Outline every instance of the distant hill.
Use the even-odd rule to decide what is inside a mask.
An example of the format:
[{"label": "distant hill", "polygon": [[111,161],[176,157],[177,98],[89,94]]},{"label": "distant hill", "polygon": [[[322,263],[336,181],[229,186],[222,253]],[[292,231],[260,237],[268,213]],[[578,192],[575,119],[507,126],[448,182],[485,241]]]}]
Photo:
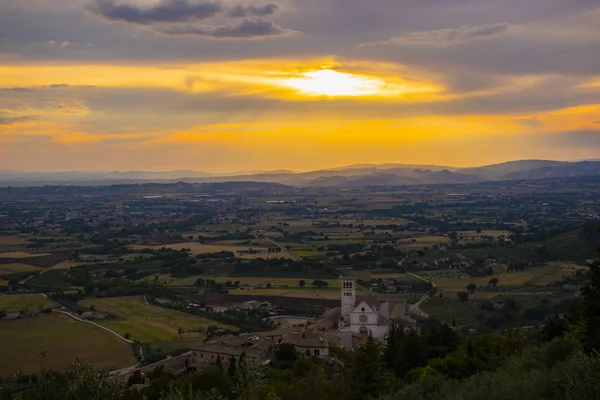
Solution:
[{"label": "distant hill", "polygon": [[461,169],[461,173],[471,174],[476,176],[480,179],[487,180],[506,179],[508,174],[529,171],[546,167],[552,167],[567,164],[569,165],[573,163],[547,160],[521,160],[519,161],[514,161],[472,168],[467,168]]},{"label": "distant hill", "polygon": [[587,176],[600,175],[600,162],[588,161],[584,161],[584,162],[550,165],[530,170],[522,171],[517,171],[504,175],[504,178],[510,180],[534,179],[553,178],[578,177]]},{"label": "distant hill", "polygon": [[596,176],[600,175],[600,161],[565,162],[548,160],[522,160],[471,168],[459,168],[428,165],[388,164],[358,164],[342,167],[298,173],[287,170],[270,171],[232,175],[222,174],[212,174],[204,172],[187,170],[158,172],[146,171],[121,171],[104,172],[100,171],[34,172],[0,171],[0,185],[25,186],[52,184],[64,184],[79,185],[86,184],[103,185],[152,182],[165,183],[185,182],[190,183],[231,182],[259,182],[276,183],[292,186],[308,186],[317,187],[413,185],[424,184],[451,184],[493,181],[520,180],[531,180],[549,178]]}]

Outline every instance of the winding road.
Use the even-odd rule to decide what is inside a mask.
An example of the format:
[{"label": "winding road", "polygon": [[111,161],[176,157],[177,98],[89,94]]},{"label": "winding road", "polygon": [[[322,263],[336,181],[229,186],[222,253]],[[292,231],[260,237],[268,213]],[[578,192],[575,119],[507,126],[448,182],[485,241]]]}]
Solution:
[{"label": "winding road", "polygon": [[[428,294],[424,294],[416,303],[409,306],[409,312],[417,314],[425,318],[429,318],[429,314],[425,312],[420,308],[421,304],[431,296]],[[409,271],[405,268],[406,273],[418,279],[431,284],[433,288],[437,288],[437,286],[434,282],[420,276],[414,273]],[[399,266],[402,266],[407,257],[406,257],[401,260],[398,263]]]},{"label": "winding road", "polygon": [[[134,344],[134,342],[122,336],[116,332],[108,328],[98,324],[92,321],[86,320],[78,317],[73,314],[63,310],[57,309],[53,309],[52,311],[66,315],[80,322],[91,324],[96,326],[116,336],[120,339],[130,344]],[[120,375],[138,367],[144,360],[143,348],[140,344],[139,349],[140,359],[141,361],[134,365],[129,367],[114,371],[111,371],[111,374],[117,373]]]}]

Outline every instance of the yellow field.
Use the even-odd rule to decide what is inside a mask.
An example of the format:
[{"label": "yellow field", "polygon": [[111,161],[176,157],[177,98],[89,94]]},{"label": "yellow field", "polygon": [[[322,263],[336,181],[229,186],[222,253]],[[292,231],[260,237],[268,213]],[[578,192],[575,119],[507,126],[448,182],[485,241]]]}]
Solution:
[{"label": "yellow field", "polygon": [[46,354],[46,364],[48,370],[62,370],[78,357],[90,362],[98,369],[117,369],[135,364],[131,346],[110,333],[92,325],[76,321],[68,316],[56,313],[19,319],[8,321],[0,321],[0,353],[2,357],[0,364],[0,375],[8,376],[20,369],[25,374],[39,373],[39,351],[43,348]]},{"label": "yellow field", "polygon": [[421,249],[424,247],[430,247],[434,245],[445,244],[450,242],[446,237],[442,236],[426,236],[422,237],[417,237],[409,239],[402,239],[401,242],[404,243],[411,242],[413,239],[417,241],[415,243],[403,244],[401,246],[402,248],[411,249]]},{"label": "yellow field", "polygon": [[[156,245],[152,246],[146,245],[133,245],[128,247],[133,250],[140,251],[147,249],[151,249],[156,250],[164,247],[175,250],[180,250],[184,248],[190,249],[193,254],[198,254],[215,253],[223,251],[229,251],[234,253],[237,258],[243,258],[247,259],[258,258],[280,258],[285,256],[285,253],[266,253],[266,247],[254,246],[244,246],[222,245],[210,245],[193,242],[188,243],[183,243],[167,245]],[[239,250],[247,250],[251,248],[258,250],[264,250],[264,252],[259,254],[240,254],[236,252]]]},{"label": "yellow field", "polygon": [[0,246],[14,246],[23,245],[28,243],[26,238],[21,237],[17,236],[0,236]]},{"label": "yellow field", "polygon": [[26,258],[44,256],[50,255],[52,254],[46,253],[36,253],[16,252],[7,252],[3,253],[0,253],[0,258]]},{"label": "yellow field", "polygon": [[12,263],[8,264],[0,264],[0,274],[2,270],[7,271],[11,273],[26,272],[31,272],[35,271],[42,270],[42,268],[37,267],[22,263]]},{"label": "yellow field", "polygon": [[8,281],[0,279],[0,286],[6,287],[7,285],[8,287]]},{"label": "yellow field", "polygon": [[58,304],[46,297],[39,294],[20,294],[12,295],[13,294],[0,297],[0,309],[6,311],[18,312],[19,311],[24,310],[32,312],[37,312],[40,308],[44,308],[56,306]]}]

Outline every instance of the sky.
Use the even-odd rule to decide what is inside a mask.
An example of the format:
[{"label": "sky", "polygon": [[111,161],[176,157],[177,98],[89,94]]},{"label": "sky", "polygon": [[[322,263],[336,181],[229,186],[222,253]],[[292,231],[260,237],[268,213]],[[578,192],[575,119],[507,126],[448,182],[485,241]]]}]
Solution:
[{"label": "sky", "polygon": [[474,166],[520,159],[582,160],[600,158],[600,1],[592,0],[85,0],[0,0],[0,170],[58,171],[71,170],[195,170],[213,172],[285,169],[301,171],[362,163],[393,163]]}]

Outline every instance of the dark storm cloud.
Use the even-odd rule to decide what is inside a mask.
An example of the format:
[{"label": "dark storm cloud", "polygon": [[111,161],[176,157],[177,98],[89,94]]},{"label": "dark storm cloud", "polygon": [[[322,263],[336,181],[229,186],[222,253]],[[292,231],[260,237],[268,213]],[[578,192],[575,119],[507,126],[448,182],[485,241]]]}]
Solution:
[{"label": "dark storm cloud", "polygon": [[375,43],[383,45],[386,44],[409,45],[451,45],[478,39],[496,36],[506,33],[509,29],[509,25],[503,23],[499,24],[485,24],[473,26],[464,25],[459,28],[412,32],[407,33],[401,36],[391,38],[388,41]]},{"label": "dark storm cloud", "polygon": [[238,22],[215,26],[207,26],[185,25],[181,26],[175,25],[163,28],[159,28],[157,32],[167,35],[190,36],[218,39],[251,39],[291,35],[299,32],[284,28],[276,24],[272,21],[259,18],[260,19],[245,19]]},{"label": "dark storm cloud", "polygon": [[229,9],[227,13],[228,16],[236,18],[251,16],[264,16],[271,15],[278,11],[278,7],[275,3],[272,3],[261,6],[257,6],[251,5],[247,6],[241,5],[237,5]]},{"label": "dark storm cloud", "polygon": [[237,18],[252,16],[264,16],[271,15],[278,11],[277,5],[273,3],[262,5],[236,5],[232,7],[227,7],[219,0],[161,0],[153,6],[145,7],[129,4],[118,4],[113,0],[96,0],[87,6],[88,10],[109,20],[120,21],[137,24],[146,25],[157,23],[181,23],[204,20],[222,14],[230,17]]},{"label": "dark storm cloud", "polygon": [[113,0],[96,0],[87,6],[88,10],[109,20],[120,21],[144,25],[156,23],[169,23],[186,22],[210,18],[224,11],[224,5],[219,1],[206,1],[194,2],[186,0],[162,0],[152,7],[141,7],[136,5],[126,4],[118,4]]}]

